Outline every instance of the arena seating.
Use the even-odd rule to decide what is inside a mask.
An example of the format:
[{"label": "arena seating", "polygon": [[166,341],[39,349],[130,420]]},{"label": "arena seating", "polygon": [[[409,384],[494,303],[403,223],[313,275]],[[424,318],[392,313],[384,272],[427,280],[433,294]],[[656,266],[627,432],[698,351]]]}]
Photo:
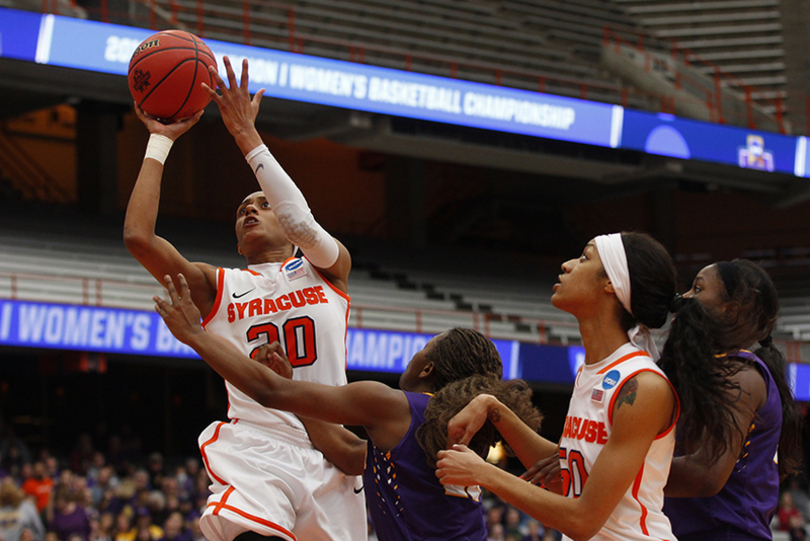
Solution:
[{"label": "arena seating", "polygon": [[[578,329],[571,317],[551,307],[549,299],[550,283],[540,288],[535,284],[509,282],[508,276],[503,282],[476,282],[474,278],[445,273],[409,271],[407,275],[400,269],[387,273],[377,264],[364,264],[356,259],[350,282],[352,305],[350,326],[434,333],[456,326],[474,327],[494,338],[514,339],[532,342],[547,341],[567,343],[579,341]],[[163,295],[163,288],[128,254],[120,241],[37,232],[3,231],[0,235],[0,298],[96,305],[144,310],[153,310],[152,295]],[[190,259],[205,261],[228,267],[242,267],[245,261],[238,255],[208,250],[184,251]]]},{"label": "arena seating", "polygon": [[[783,93],[786,80],[783,43],[778,0],[746,0],[697,2],[678,0],[613,0],[616,4],[623,7],[645,29],[662,38],[676,40],[679,47],[696,54],[686,57],[706,73],[711,73],[713,68],[698,61],[702,59],[720,67],[724,73],[737,78],[752,87],[754,99],[770,100]],[[762,104],[774,111],[772,102]]]}]

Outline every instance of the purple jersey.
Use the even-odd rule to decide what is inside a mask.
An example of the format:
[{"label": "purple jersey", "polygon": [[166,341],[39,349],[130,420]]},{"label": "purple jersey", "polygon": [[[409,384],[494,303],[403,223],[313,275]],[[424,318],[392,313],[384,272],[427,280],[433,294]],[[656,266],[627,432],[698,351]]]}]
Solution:
[{"label": "purple jersey", "polygon": [[378,539],[384,541],[486,541],[487,535],[480,498],[447,494],[444,486],[440,484],[434,470],[428,466],[425,455],[416,438],[417,429],[424,421],[424,415],[430,396],[425,394],[405,392],[411,410],[411,423],[407,433],[395,448],[384,454],[369,442],[364,482],[368,506]]},{"label": "purple jersey", "polygon": [[772,540],[772,534],[769,526],[777,507],[779,490],[779,477],[776,456],[782,425],[782,406],[779,392],[766,364],[749,351],[739,351],[736,356],[753,361],[765,381],[768,392],[768,397],[763,407],[756,413],[747,435],[739,458],[723,489],[715,496],[707,498],[666,498],[664,510],[671,520],[673,530],[679,541],[763,539]]}]

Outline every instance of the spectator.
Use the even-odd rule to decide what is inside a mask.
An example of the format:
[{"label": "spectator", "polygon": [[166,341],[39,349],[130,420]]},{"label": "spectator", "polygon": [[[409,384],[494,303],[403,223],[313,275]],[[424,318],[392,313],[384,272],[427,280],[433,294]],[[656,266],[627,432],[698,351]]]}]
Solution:
[{"label": "spectator", "polygon": [[161,487],[165,475],[164,462],[162,454],[158,452],[154,452],[149,455],[147,463],[150,487],[156,488]]},{"label": "spectator", "polygon": [[140,530],[145,528],[149,530],[151,538],[155,540],[161,539],[163,536],[163,531],[161,527],[155,524],[154,524],[152,515],[147,507],[138,507],[135,516],[135,526],[136,532],[135,537],[137,541]]},{"label": "spectator", "polygon": [[538,520],[531,519],[526,522],[527,533],[523,536],[522,541],[543,541],[544,537],[545,531],[542,525]]},{"label": "spectator", "polygon": [[504,520],[505,524],[505,536],[509,537],[510,536],[516,541],[520,541],[523,539],[524,533],[522,526],[523,518],[519,510],[515,507],[509,506],[506,511]]},{"label": "spectator", "polygon": [[805,523],[810,519],[810,496],[806,488],[802,487],[797,476],[794,475],[789,478],[787,482],[787,490],[791,495],[795,506],[803,516]]},{"label": "spectator", "polygon": [[199,514],[196,515],[188,519],[187,523],[190,533],[190,537],[191,541],[207,541],[203,534],[199,525]]},{"label": "spectator", "polygon": [[790,531],[790,518],[796,516],[802,518],[801,514],[795,506],[790,492],[783,492],[780,498],[777,513],[779,524],[779,531]]},{"label": "spectator", "polygon": [[805,541],[807,537],[807,533],[804,522],[803,518],[799,515],[792,515],[789,520],[789,531],[790,541]]},{"label": "spectator", "polygon": [[56,458],[49,455],[44,458],[44,461],[46,470],[46,474],[50,479],[55,480],[59,478],[60,472],[58,462]]},{"label": "spectator", "polygon": [[120,481],[115,475],[114,469],[108,465],[103,465],[98,469],[96,478],[92,490],[93,505],[98,506],[105,493],[113,490],[118,485]]},{"label": "spectator", "polygon": [[84,507],[76,503],[75,497],[69,493],[67,487],[61,486],[56,490],[52,507],[54,508],[49,511],[49,529],[56,533],[60,541],[68,541],[74,535],[80,537],[80,541],[89,541],[91,529],[89,519]]},{"label": "spectator", "polygon": [[192,541],[190,532],[186,530],[184,521],[182,515],[178,512],[173,512],[168,517],[164,523],[163,536],[160,541]]},{"label": "spectator", "polygon": [[54,486],[54,482],[47,474],[45,463],[38,461],[33,464],[32,471],[32,476],[25,480],[22,486],[23,491],[34,498],[38,512],[43,513],[49,503]]},{"label": "spectator", "polygon": [[95,529],[93,533],[93,541],[114,541],[115,519],[114,515],[110,512],[106,512],[101,514],[96,523]]},{"label": "spectator", "polygon": [[116,517],[115,522],[114,541],[133,541],[135,537],[136,532],[132,524],[132,515],[131,508],[127,508],[126,510],[120,512]]},{"label": "spectator", "polygon": [[505,541],[505,532],[503,524],[499,522],[493,525],[489,531],[489,534],[486,541]]},{"label": "spectator", "polygon": [[6,477],[0,484],[0,538],[4,541],[21,541],[23,531],[29,531],[35,541],[43,541],[45,533],[44,527],[34,504],[25,497],[25,493],[20,489],[12,478]]}]

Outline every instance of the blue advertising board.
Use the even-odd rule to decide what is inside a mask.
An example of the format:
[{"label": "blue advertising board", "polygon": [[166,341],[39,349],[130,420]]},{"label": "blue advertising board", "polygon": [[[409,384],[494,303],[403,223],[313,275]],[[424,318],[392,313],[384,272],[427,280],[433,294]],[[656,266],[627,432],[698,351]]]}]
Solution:
[{"label": "blue advertising board", "polygon": [[789,383],[794,395],[795,399],[799,401],[810,402],[810,364],[791,363],[788,367],[788,373]]},{"label": "blue advertising board", "polygon": [[[249,60],[251,75],[250,92],[263,88],[272,97],[370,112],[614,148],[622,148],[678,158],[699,160],[804,177],[810,176],[806,166],[807,139],[679,118],[672,115],[626,110],[620,106],[435,76],[260,48],[207,39],[224,76],[222,57],[228,55],[238,73],[243,57]],[[126,76],[132,51],[154,31],[86,20],[0,8],[0,56],[45,64]]]},{"label": "blue advertising board", "polygon": [[[173,336],[157,313],[145,311],[89,306],[7,300],[0,300],[0,346],[28,347],[164,357],[198,358],[196,353]],[[433,335],[379,330],[350,328],[347,332],[347,368],[351,370],[396,373],[403,372],[411,358],[426,345]],[[504,363],[504,376],[510,378],[519,377],[518,354],[518,342],[509,340],[493,340]]]},{"label": "blue advertising board", "polygon": [[176,357],[197,357],[195,352],[175,339],[157,313],[134,310],[8,300],[0,300],[0,345],[129,354]]},{"label": "blue advertising board", "polygon": [[[214,40],[205,40],[216,56],[221,71],[224,76],[223,56],[228,55],[238,73],[243,58],[249,58],[251,74],[250,93],[265,87],[267,96],[365,111],[604,146],[617,146],[621,123],[622,108],[618,106],[397,70],[254,47]],[[150,30],[51,15],[37,15],[43,23],[25,31],[28,43],[36,35],[36,61],[40,63],[107,73],[126,75],[132,53],[142,40],[153,34]],[[0,20],[16,11],[0,8]]]},{"label": "blue advertising board", "polygon": [[13,58],[19,60],[34,61],[36,54],[42,15],[35,13],[0,8],[0,57]]},{"label": "blue advertising board", "polygon": [[658,155],[720,163],[769,172],[778,172],[805,176],[804,166],[798,167],[799,162],[803,163],[806,147],[801,148],[801,154],[796,154],[802,138],[680,118],[667,114],[626,110],[624,114],[624,124],[622,132],[622,147]]},{"label": "blue advertising board", "polygon": [[[520,344],[520,377],[528,381],[567,385],[573,384],[576,373],[579,348],[548,345],[528,344]],[[584,350],[580,359],[584,362]]]}]

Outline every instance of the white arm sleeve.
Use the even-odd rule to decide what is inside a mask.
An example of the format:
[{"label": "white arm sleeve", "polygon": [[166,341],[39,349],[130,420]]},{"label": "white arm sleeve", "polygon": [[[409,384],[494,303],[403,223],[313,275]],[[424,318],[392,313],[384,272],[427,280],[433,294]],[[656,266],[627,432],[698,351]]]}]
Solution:
[{"label": "white arm sleeve", "polygon": [[329,268],[337,261],[339,253],[338,245],[334,238],[316,222],[302,193],[289,176],[278,163],[265,145],[260,145],[244,156],[254,172],[264,194],[289,240],[300,248],[314,266],[320,268]]}]

